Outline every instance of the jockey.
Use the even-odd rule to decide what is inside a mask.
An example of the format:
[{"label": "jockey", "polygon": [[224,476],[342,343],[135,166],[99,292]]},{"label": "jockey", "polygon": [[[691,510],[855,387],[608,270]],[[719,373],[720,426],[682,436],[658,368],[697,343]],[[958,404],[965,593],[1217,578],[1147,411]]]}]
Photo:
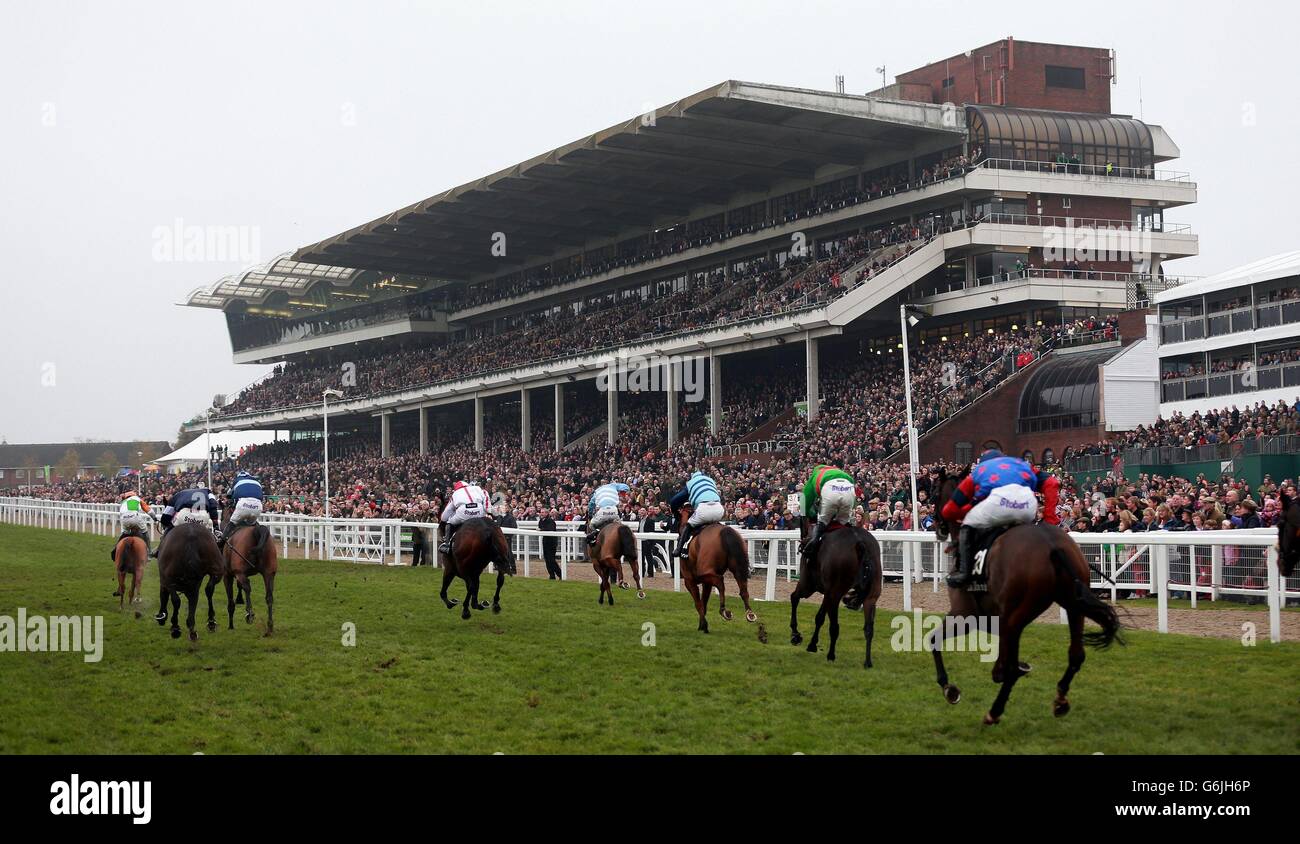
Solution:
[{"label": "jockey", "polygon": [[473,518],[491,518],[488,506],[489,496],[481,486],[460,480],[453,484],[452,493],[439,519],[447,528],[446,536],[438,548],[441,553],[450,554],[452,537],[459,525]]},{"label": "jockey", "polygon": [[684,559],[689,555],[687,544],[695,531],[708,524],[719,522],[725,516],[718,487],[713,478],[701,471],[696,470],[687,481],[684,489],[675,495],[669,502],[675,513],[688,502],[692,509],[691,515],[681,529],[678,540],[678,556]]},{"label": "jockey", "polygon": [[802,489],[802,512],[805,519],[816,517],[816,523],[812,533],[801,552],[815,555],[826,529],[833,520],[848,525],[852,519],[857,497],[857,489],[851,475],[837,468],[825,465],[817,465]]},{"label": "jockey", "polygon": [[148,551],[149,541],[149,521],[153,518],[149,511],[149,506],[135,492],[125,492],[122,496],[119,512],[119,519],[122,530],[110,553],[110,557],[115,563],[115,556],[117,545],[123,538],[129,535],[136,535],[143,539]]},{"label": "jockey", "polygon": [[1029,524],[1035,520],[1037,509],[1035,491],[1041,489],[1044,495],[1044,520],[1050,524],[1059,524],[1059,517],[1056,511],[1060,480],[1047,472],[1035,469],[1022,459],[1006,456],[996,449],[989,449],[982,454],[976,466],[959,485],[942,509],[942,518],[951,523],[961,523],[958,541],[958,571],[949,576],[948,585],[959,589],[969,582],[973,566],[977,533],[995,526]]},{"label": "jockey", "polygon": [[608,523],[620,520],[620,507],[626,506],[630,498],[630,487],[623,483],[610,483],[598,487],[593,493],[589,502],[587,515],[588,521],[588,530],[587,541],[589,545],[594,545],[601,529]]},{"label": "jockey", "polygon": [[238,526],[255,524],[263,511],[264,492],[260,481],[248,471],[239,471],[229,492],[229,503],[231,514],[228,524]]},{"label": "jockey", "polygon": [[[164,510],[161,520],[165,536],[173,528],[176,517],[189,511],[195,513],[205,513],[210,527],[220,543],[222,536],[217,528],[219,512],[217,497],[206,487],[196,487],[178,492],[173,496]],[[158,548],[151,553],[153,557],[157,558]]]}]

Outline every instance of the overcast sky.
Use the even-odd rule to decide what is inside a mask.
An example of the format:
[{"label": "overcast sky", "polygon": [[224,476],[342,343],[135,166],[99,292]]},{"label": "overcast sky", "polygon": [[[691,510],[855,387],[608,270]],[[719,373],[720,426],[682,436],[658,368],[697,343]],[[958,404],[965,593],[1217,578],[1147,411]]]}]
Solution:
[{"label": "overcast sky", "polygon": [[5,0],[0,11],[0,334],[0,435],[10,443],[67,441],[76,437],[173,439],[178,426],[220,392],[233,394],[266,369],[235,366],[220,312],[176,307],[189,291],[243,267],[244,262],[169,257],[159,231],[176,225],[240,226],[262,259],[308,244],[601,129],[728,79],[825,89],[842,73],[852,94],[878,88],[881,63],[893,74],[1006,37],[1114,48],[1119,52],[1113,108],[1165,126],[1184,156],[1163,166],[1190,172],[1199,185],[1199,205],[1170,212],[1168,221],[1191,223],[1200,237],[1201,256],[1170,263],[1170,272],[1203,275],[1298,246],[1290,202],[1300,185],[1296,157],[1300,118],[1294,71],[1296,4],[1076,3],[1068,22],[1054,4],[815,2],[457,2],[74,2]]}]

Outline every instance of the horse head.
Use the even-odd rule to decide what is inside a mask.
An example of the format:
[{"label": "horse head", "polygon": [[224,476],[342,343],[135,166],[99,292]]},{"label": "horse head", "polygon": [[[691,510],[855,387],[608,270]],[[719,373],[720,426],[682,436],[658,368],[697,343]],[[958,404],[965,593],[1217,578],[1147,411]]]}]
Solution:
[{"label": "horse head", "polygon": [[969,473],[968,469],[957,475],[949,475],[945,469],[941,467],[939,471],[939,481],[938,492],[934,499],[933,506],[933,518],[935,534],[943,541],[947,541],[951,534],[951,528],[947,521],[942,517],[942,510],[959,485]]}]

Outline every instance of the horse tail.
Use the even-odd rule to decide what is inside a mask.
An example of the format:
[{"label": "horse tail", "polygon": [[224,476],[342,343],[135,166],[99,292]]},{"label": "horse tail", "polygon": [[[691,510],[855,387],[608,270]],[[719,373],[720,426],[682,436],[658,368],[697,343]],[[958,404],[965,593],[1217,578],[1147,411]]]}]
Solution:
[{"label": "horse tail", "polygon": [[625,561],[632,565],[636,565],[638,561],[637,544],[635,538],[631,530],[625,525],[619,525],[619,536],[621,548],[621,555]]},{"label": "horse tail", "polygon": [[[188,571],[198,572],[202,571],[204,567],[203,559],[199,549],[199,543],[194,541],[185,541],[179,561]],[[190,533],[195,533],[195,529],[190,529]]]},{"label": "horse tail", "polygon": [[1113,643],[1125,644],[1120,632],[1122,625],[1115,607],[1109,603],[1097,597],[1088,584],[1081,580],[1066,551],[1059,547],[1054,547],[1050,553],[1053,562],[1057,569],[1068,574],[1074,584],[1074,593],[1073,602],[1074,608],[1102,627],[1100,631],[1090,631],[1083,634],[1085,644],[1100,649],[1108,648]]},{"label": "horse tail", "polygon": [[724,526],[721,530],[720,541],[724,552],[727,558],[734,563],[733,574],[737,581],[747,581],[750,574],[750,564],[745,543],[735,529]]},{"label": "horse tail", "polygon": [[504,571],[513,576],[518,571],[514,556],[510,548],[510,544],[504,533],[497,525],[493,527],[490,537],[490,543],[493,550],[493,561],[500,571]]},{"label": "horse tail", "polygon": [[269,528],[260,524],[256,524],[252,529],[253,531],[254,543],[250,549],[251,553],[260,559],[263,553],[270,535]]}]

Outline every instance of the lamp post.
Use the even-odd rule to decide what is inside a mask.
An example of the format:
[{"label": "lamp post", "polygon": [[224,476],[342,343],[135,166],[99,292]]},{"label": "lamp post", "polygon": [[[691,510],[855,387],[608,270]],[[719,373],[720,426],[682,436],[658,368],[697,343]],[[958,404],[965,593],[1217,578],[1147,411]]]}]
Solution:
[{"label": "lamp post", "polygon": [[212,458],[211,435],[211,421],[212,409],[210,406],[205,412],[206,436],[207,458],[207,489],[212,490]]},{"label": "lamp post", "polygon": [[[142,489],[144,465],[141,461],[138,473],[138,497],[143,498],[143,487]],[[143,455],[143,451],[138,451],[137,454],[138,460],[142,461]]]},{"label": "lamp post", "polygon": [[324,450],[324,515],[327,520],[330,516],[329,470],[328,423],[328,399],[332,397],[339,399],[343,398],[343,392],[327,388],[323,393],[323,428]]},{"label": "lamp post", "polygon": [[919,507],[916,478],[919,471],[919,445],[917,441],[917,432],[913,420],[912,393],[910,379],[910,349],[908,339],[908,329],[918,323],[922,318],[929,316],[929,312],[920,306],[900,304],[900,324],[903,354],[906,408],[906,419],[908,439],[910,488],[912,515],[912,531],[920,530],[919,517]]}]

